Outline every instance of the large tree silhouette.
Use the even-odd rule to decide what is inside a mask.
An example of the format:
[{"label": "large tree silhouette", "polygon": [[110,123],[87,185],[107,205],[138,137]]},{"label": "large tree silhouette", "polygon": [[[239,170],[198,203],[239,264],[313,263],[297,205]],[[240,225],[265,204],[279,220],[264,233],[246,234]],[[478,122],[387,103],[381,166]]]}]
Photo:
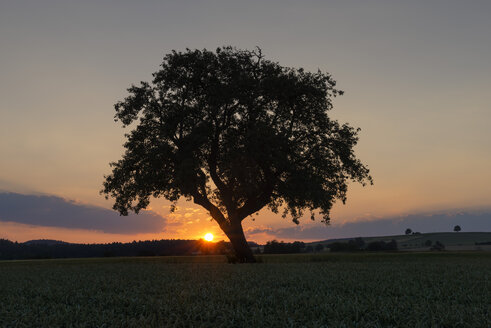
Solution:
[{"label": "large tree silhouette", "polygon": [[181,196],[205,208],[231,241],[239,262],[254,262],[254,257],[245,238],[242,225],[244,219],[266,206],[277,214],[281,209],[283,217],[290,216],[297,225],[305,211],[309,211],[313,220],[318,214],[325,223],[329,223],[329,213],[336,199],[345,202],[348,179],[364,184],[371,181],[368,169],[354,156],[353,148],[358,140],[358,130],[329,118],[327,114],[332,107],[332,98],[343,93],[335,88],[336,83],[329,74],[285,67],[264,58],[260,48],[253,51],[224,47],[215,51],[199,50],[174,51],[165,56],[160,70],[153,74],[153,81],[128,88],[129,96],[115,105],[116,112],[115,119],[121,121],[125,128],[132,124],[133,130],[127,135],[126,150],[121,160],[111,163],[112,173],[106,176],[102,193],[115,199],[114,209],[125,215],[130,211],[138,212],[148,206],[151,197],[163,197],[175,203]]}]

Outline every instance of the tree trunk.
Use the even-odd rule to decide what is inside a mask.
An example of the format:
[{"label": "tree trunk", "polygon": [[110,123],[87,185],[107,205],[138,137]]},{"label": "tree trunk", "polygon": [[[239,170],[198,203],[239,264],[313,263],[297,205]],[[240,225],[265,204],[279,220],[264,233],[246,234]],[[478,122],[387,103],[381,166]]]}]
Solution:
[{"label": "tree trunk", "polygon": [[243,263],[252,263],[257,262],[248,244],[246,239],[240,221],[239,223],[235,223],[229,228],[225,232],[231,243],[236,255],[238,262]]}]

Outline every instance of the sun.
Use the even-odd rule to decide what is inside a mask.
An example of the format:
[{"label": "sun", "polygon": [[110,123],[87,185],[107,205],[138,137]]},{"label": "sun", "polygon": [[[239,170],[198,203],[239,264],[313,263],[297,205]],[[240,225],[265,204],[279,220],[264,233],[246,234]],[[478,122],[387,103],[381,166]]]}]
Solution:
[{"label": "sun", "polygon": [[211,241],[213,240],[213,235],[210,233],[206,233],[208,234],[205,234],[204,238],[205,240],[210,242]]}]

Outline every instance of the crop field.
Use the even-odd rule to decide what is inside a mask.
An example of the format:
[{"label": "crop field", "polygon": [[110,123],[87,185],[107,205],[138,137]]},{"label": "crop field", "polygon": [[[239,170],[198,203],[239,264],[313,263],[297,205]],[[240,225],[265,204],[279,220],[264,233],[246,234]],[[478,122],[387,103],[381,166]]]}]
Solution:
[{"label": "crop field", "polygon": [[491,254],[486,252],[466,253],[432,253],[334,254],[263,256],[257,264],[228,264],[223,257],[170,257],[12,261],[0,262],[0,327],[491,327]]}]

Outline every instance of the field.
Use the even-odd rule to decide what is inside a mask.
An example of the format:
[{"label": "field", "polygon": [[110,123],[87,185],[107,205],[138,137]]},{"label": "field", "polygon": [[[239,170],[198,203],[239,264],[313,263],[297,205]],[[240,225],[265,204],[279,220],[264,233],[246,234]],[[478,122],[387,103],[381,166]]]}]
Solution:
[{"label": "field", "polygon": [[329,254],[307,255],[261,256],[262,263],[244,265],[226,264],[224,257],[169,257],[12,261],[0,262],[0,327],[247,327],[491,327],[491,254],[487,252],[443,252],[435,253]]},{"label": "field", "polygon": [[[399,250],[416,251],[421,251],[428,250],[431,246],[425,246],[425,242],[431,241],[432,246],[437,241],[443,244],[447,250],[457,251],[460,250],[491,250],[491,245],[476,245],[476,243],[491,242],[491,232],[437,232],[435,233],[422,233],[406,235],[383,236],[377,237],[363,237],[363,240],[367,243],[375,241],[382,241],[389,242],[394,239],[397,242]],[[308,245],[316,246],[316,244],[322,244],[326,247],[329,243],[336,242],[346,242],[352,238],[344,238],[340,239],[334,239],[310,243]]]}]

